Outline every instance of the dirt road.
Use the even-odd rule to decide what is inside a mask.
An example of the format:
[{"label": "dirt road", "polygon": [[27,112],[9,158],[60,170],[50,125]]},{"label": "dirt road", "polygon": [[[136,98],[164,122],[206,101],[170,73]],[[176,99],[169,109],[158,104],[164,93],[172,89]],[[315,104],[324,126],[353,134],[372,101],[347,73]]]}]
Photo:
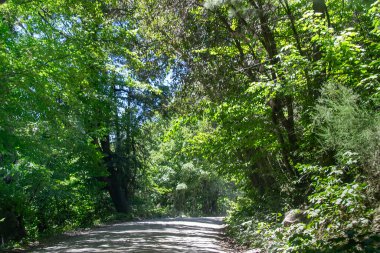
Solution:
[{"label": "dirt road", "polygon": [[39,249],[35,249],[31,252],[35,253],[88,252],[111,252],[115,253],[122,252],[164,252],[168,253],[175,252],[228,252],[220,246],[222,244],[221,231],[223,226],[221,218],[185,218],[165,219],[135,222],[129,222],[107,225],[74,235],[69,236],[60,242]]}]

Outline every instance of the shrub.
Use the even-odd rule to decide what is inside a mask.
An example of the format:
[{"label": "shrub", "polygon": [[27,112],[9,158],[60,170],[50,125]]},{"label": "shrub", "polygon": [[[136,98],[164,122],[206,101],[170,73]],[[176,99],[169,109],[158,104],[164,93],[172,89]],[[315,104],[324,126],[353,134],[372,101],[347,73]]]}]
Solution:
[{"label": "shrub", "polygon": [[321,141],[321,152],[335,151],[337,157],[342,157],[347,151],[357,154],[357,159],[368,178],[373,195],[380,194],[380,189],[378,185],[380,160],[380,117],[379,113],[370,110],[360,105],[360,98],[351,89],[333,83],[329,83],[324,87],[314,116],[315,120],[315,127]]},{"label": "shrub", "polygon": [[229,234],[235,238],[239,243],[262,249],[266,252],[375,252],[377,236],[371,232],[371,220],[373,211],[369,206],[369,201],[367,192],[368,186],[362,176],[358,176],[355,155],[351,153],[345,153],[344,162],[341,166],[332,166],[326,167],[307,165],[298,166],[303,176],[311,178],[312,193],[308,196],[309,205],[305,210],[308,220],[304,223],[291,224],[288,228],[281,224],[282,214],[266,214],[262,212],[254,214],[250,219],[239,211],[239,205],[235,205],[235,210],[227,220]]}]

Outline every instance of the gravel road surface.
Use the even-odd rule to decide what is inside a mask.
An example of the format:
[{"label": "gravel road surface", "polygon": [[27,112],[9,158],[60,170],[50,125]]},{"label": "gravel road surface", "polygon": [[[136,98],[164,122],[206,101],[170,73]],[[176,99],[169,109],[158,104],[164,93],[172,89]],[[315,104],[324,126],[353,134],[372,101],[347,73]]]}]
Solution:
[{"label": "gravel road surface", "polygon": [[175,252],[217,252],[219,253],[230,252],[223,248],[223,238],[220,233],[223,227],[222,218],[216,217],[203,217],[201,218],[172,218],[134,222],[127,222],[107,225],[87,231],[72,234],[65,237],[62,241],[51,244],[41,248],[34,249],[28,252],[39,253],[54,253],[69,252],[73,253],[84,252],[102,252],[116,253],[123,252],[164,252],[168,253]]}]

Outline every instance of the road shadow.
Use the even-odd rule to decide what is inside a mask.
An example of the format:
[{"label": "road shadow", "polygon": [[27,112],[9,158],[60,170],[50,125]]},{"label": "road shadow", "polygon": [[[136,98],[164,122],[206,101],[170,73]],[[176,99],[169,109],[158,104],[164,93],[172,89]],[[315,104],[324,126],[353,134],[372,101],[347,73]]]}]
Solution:
[{"label": "road shadow", "polygon": [[36,253],[86,252],[164,252],[225,252],[220,245],[222,238],[220,234],[223,227],[222,219],[211,217],[209,218],[174,218],[136,222],[130,222],[114,224],[105,226],[77,235],[69,236],[65,240],[49,246],[31,251],[31,252]]}]

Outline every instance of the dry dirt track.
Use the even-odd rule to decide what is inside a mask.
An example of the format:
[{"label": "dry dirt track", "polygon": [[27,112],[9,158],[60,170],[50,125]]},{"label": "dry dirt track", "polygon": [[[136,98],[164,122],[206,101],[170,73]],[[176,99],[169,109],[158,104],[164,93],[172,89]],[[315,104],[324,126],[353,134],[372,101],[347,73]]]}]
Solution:
[{"label": "dry dirt track", "polygon": [[223,226],[221,218],[213,217],[206,217],[202,218],[185,218],[165,219],[136,222],[128,222],[108,225],[68,237],[62,241],[40,249],[35,249],[29,252],[37,253],[86,252],[113,252],[117,253],[122,252],[164,252],[168,253],[173,252],[228,252],[220,246],[222,243],[221,230]]}]

